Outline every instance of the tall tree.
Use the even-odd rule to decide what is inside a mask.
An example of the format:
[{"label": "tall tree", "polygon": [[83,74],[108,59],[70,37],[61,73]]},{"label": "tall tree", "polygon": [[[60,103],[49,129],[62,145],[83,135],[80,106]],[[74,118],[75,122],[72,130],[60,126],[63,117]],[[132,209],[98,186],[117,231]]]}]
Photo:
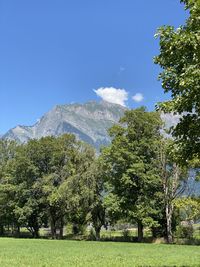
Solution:
[{"label": "tall tree", "polygon": [[189,16],[185,24],[176,29],[172,26],[164,26],[158,29],[156,36],[160,38],[160,54],[155,59],[155,63],[160,65],[163,70],[159,77],[162,81],[162,86],[166,93],[171,92],[172,100],[160,104],[160,108],[165,112],[170,112],[182,114],[180,121],[173,131],[173,135],[178,145],[179,151],[181,151],[181,156],[178,161],[185,165],[187,160],[196,157],[200,157],[200,0],[182,0],[187,10],[189,10]]},{"label": "tall tree", "polygon": [[89,193],[86,193],[86,197],[88,198],[88,209],[89,207],[88,220],[92,223],[95,230],[96,237],[96,241],[100,239],[100,233],[102,226],[106,226],[106,217],[105,196],[106,192],[105,185],[105,175],[103,165],[100,159],[98,158],[93,163],[87,171],[84,176],[85,181],[87,181],[87,183],[85,183],[87,192]]},{"label": "tall tree", "polygon": [[91,204],[91,200],[93,193],[93,177],[90,171],[95,161],[95,150],[91,147],[85,143],[79,142],[78,145],[75,157],[73,161],[75,165],[74,166],[74,171],[72,175],[66,179],[60,188],[60,193],[64,196],[65,202],[65,210],[68,221],[73,224],[73,230],[74,234],[82,233],[88,221],[88,215],[90,211]]},{"label": "tall tree", "polygon": [[7,176],[7,170],[9,163],[14,157],[16,152],[17,144],[13,141],[6,140],[0,139],[0,235],[4,235],[4,229],[6,225],[9,227],[13,219],[12,209],[13,203],[12,201],[14,190],[13,186],[9,184],[9,179]]},{"label": "tall tree", "polygon": [[163,196],[165,212],[166,226],[166,235],[168,243],[173,243],[172,225],[172,221],[174,212],[174,201],[182,195],[185,190],[187,185],[188,177],[187,169],[178,165],[175,160],[171,152],[173,144],[173,141],[168,139],[163,138],[160,140],[159,151],[158,165],[160,166],[160,173],[163,189]]},{"label": "tall tree", "polygon": [[158,113],[154,112],[147,112],[144,107],[138,109],[127,111],[118,125],[113,126],[110,130],[110,135],[112,139],[112,142],[110,146],[104,150],[103,157],[108,167],[108,180],[111,185],[111,193],[117,196],[124,217],[137,222],[138,226],[138,239],[140,242],[143,238],[143,227],[147,222],[153,224],[152,216],[156,211],[155,200],[154,195],[160,187],[160,181],[158,173],[158,166],[156,166],[156,161],[158,154],[158,142],[160,138],[160,131],[161,121]]},{"label": "tall tree", "polygon": [[46,209],[48,213],[48,216],[51,229],[51,235],[53,239],[57,238],[57,229],[59,229],[59,238],[62,238],[63,234],[64,221],[65,211],[65,200],[62,194],[60,194],[60,188],[64,181],[74,174],[76,164],[74,160],[77,152],[77,142],[75,136],[68,134],[62,136],[57,138],[53,137],[46,137],[39,140],[33,140],[29,142],[30,157],[35,166],[37,166],[40,177],[39,183],[43,193]]},{"label": "tall tree", "polygon": [[65,219],[69,220],[77,227],[84,224],[87,213],[84,201],[83,194],[85,193],[83,189],[84,188],[83,175],[91,165],[95,156],[94,149],[82,142],[76,140],[75,136],[66,134],[55,139],[55,147],[51,156],[51,160],[47,166],[48,172],[44,175],[42,184],[43,192],[46,198],[47,209],[49,212],[51,227],[52,237],[56,239],[56,229],[58,228],[60,232],[59,238],[62,238]]},{"label": "tall tree", "polygon": [[[41,187],[37,187],[39,176],[37,166],[35,166],[28,155],[30,151],[27,148],[28,144],[19,146],[13,159],[9,161],[6,172],[6,177],[4,185],[4,194],[7,194],[7,198],[11,197],[10,202],[13,203],[12,208],[13,218],[14,222],[18,228],[21,226],[27,227],[28,230],[32,233],[33,237],[39,237],[39,229],[43,222],[43,218],[45,213],[44,205],[42,201],[42,196]],[[12,195],[10,195],[10,191],[7,190],[7,187],[12,188]]]}]

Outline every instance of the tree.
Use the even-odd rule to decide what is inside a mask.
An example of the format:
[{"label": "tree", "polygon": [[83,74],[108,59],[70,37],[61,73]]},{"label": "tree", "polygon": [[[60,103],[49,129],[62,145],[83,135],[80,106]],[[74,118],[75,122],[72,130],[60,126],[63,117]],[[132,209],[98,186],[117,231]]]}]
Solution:
[{"label": "tree", "polygon": [[75,158],[77,153],[77,142],[75,136],[68,134],[62,136],[57,138],[53,137],[46,137],[39,140],[33,140],[28,143],[29,151],[29,155],[34,165],[37,167],[40,179],[39,178],[38,183],[42,191],[43,198],[45,203],[46,210],[48,214],[49,221],[51,229],[51,235],[53,239],[57,238],[57,229],[59,229],[59,238],[63,238],[63,232],[65,212],[65,205],[66,205],[64,197],[60,192],[60,188],[65,181],[74,174],[76,166]]},{"label": "tree", "polygon": [[[4,181],[4,194],[8,194],[6,199],[9,199],[12,204],[12,211],[13,217],[12,219],[18,228],[18,229],[22,226],[26,227],[31,233],[35,237],[39,237],[39,227],[43,224],[43,220],[45,216],[45,209],[44,204],[42,201],[42,194],[41,187],[37,187],[39,176],[38,169],[33,163],[28,155],[30,151],[28,149],[28,145],[22,145],[17,148],[14,158],[7,163],[6,178]],[[12,188],[12,195],[10,195],[8,188]]]},{"label": "tree", "polygon": [[14,190],[13,186],[9,184],[9,180],[7,176],[7,170],[9,162],[14,158],[16,151],[17,146],[15,142],[13,141],[6,140],[0,139],[0,235],[4,235],[5,226],[7,225],[9,230],[9,227],[12,221],[13,216],[12,211],[12,207],[13,203],[12,201]]},{"label": "tree", "polygon": [[138,239],[140,242],[143,238],[143,226],[148,224],[152,226],[156,222],[152,219],[154,214],[156,213],[155,196],[161,185],[158,170],[158,166],[156,166],[156,162],[158,155],[158,142],[160,138],[160,131],[161,123],[159,114],[155,112],[147,112],[145,108],[143,107],[138,109],[127,111],[118,125],[113,126],[110,130],[110,135],[112,139],[111,145],[103,151],[103,159],[108,168],[107,175],[108,181],[111,186],[111,193],[116,196],[120,209],[123,210],[123,217],[128,218],[133,222],[136,221],[138,225]]},{"label": "tree", "polygon": [[[85,174],[93,163],[95,156],[95,150],[86,144],[77,140],[75,136],[70,134],[66,134],[59,137],[45,137],[38,140],[31,140],[26,144],[19,145],[15,150],[12,142],[4,141],[0,142],[0,226],[1,234],[3,234],[5,225],[13,224],[19,233],[21,226],[25,227],[32,233],[33,237],[38,237],[40,227],[50,222],[52,238],[63,238],[63,228],[67,220],[77,225],[82,225],[86,223],[86,218],[89,211],[87,191],[88,182],[85,178]],[[56,231],[59,230],[59,235]]]},{"label": "tree", "polygon": [[51,227],[52,237],[56,239],[56,227],[60,228],[60,236],[62,236],[63,231],[64,205],[65,203],[63,197],[59,193],[59,187],[67,177],[68,177],[73,173],[76,163],[72,161],[77,153],[77,142],[73,135],[65,135],[59,138],[51,137],[46,137],[39,140],[31,140],[26,144],[19,146],[13,158],[7,165],[6,174],[2,187],[2,191],[4,194],[4,199],[9,199],[11,204],[11,210],[13,215],[13,219],[18,228],[21,226],[25,226],[32,233],[33,237],[38,237],[39,233],[39,228],[46,223],[48,216]]},{"label": "tree", "polygon": [[105,177],[103,165],[100,159],[101,158],[99,158],[94,161],[93,162],[90,167],[85,173],[84,177],[85,185],[85,194],[84,194],[88,201],[87,205],[89,209],[88,212],[88,221],[92,222],[93,228],[94,226],[95,232],[96,240],[100,240],[100,233],[102,226],[106,226],[106,217],[105,196],[106,192],[105,185]]},{"label": "tree", "polygon": [[65,216],[69,222],[73,223],[73,233],[76,234],[82,233],[85,226],[87,222],[87,217],[89,210],[90,188],[91,184],[89,178],[86,174],[91,167],[95,159],[95,150],[89,145],[82,142],[76,142],[76,148],[75,152],[71,158],[71,164],[72,170],[71,175],[66,176],[61,185],[58,192],[63,198],[65,204],[64,205]]},{"label": "tree", "polygon": [[169,112],[183,114],[177,126],[173,130],[173,135],[178,146],[178,150],[182,152],[178,161],[185,165],[187,160],[197,157],[200,158],[200,96],[200,0],[181,0],[185,4],[185,8],[189,10],[189,17],[184,25],[176,29],[171,26],[166,26],[159,28],[156,36],[160,38],[160,54],[155,59],[155,63],[160,65],[163,70],[159,77],[162,81],[162,86],[165,92],[171,92],[172,100],[160,104],[160,108],[165,112]]},{"label": "tree", "polygon": [[160,140],[159,151],[159,161],[160,173],[163,189],[163,195],[165,211],[166,227],[166,234],[168,243],[173,243],[172,225],[172,221],[174,212],[174,201],[182,195],[186,188],[188,177],[187,169],[182,167],[177,164],[173,156],[175,155],[171,152],[173,144],[173,140],[165,139],[164,137]]}]

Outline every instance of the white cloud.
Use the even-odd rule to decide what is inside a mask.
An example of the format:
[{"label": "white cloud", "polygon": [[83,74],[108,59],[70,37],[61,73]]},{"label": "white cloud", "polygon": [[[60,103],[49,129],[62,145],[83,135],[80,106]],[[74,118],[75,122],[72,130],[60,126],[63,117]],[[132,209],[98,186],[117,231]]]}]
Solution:
[{"label": "white cloud", "polygon": [[128,100],[128,92],[124,89],[119,89],[112,87],[102,87],[93,91],[104,100],[108,102],[114,103],[117,104],[124,106],[126,106],[125,102]]},{"label": "white cloud", "polygon": [[139,93],[137,93],[131,98],[136,102],[141,102],[144,98],[143,94]]}]

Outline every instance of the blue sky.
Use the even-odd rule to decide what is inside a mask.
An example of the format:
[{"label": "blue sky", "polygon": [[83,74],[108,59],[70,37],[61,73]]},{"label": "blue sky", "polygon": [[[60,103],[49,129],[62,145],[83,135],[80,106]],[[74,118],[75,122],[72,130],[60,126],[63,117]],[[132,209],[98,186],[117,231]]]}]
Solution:
[{"label": "blue sky", "polygon": [[151,1],[145,0],[136,1],[132,0],[16,0],[0,0],[0,133],[4,133],[9,129],[18,124],[25,125],[31,125],[46,112],[57,104],[77,102],[83,103],[90,100],[113,99],[132,108],[145,105],[152,110],[156,102],[169,98],[164,94],[160,84],[156,79],[160,68],[153,64],[153,56],[159,53],[158,40],[154,39],[155,30],[160,26],[169,24],[177,27],[185,22],[186,12],[178,0],[155,0]]}]

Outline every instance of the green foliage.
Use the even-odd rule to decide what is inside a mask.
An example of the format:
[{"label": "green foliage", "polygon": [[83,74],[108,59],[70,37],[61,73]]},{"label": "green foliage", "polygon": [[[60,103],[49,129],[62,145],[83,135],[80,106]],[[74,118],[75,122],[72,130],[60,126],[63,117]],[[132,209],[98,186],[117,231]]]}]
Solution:
[{"label": "green foliage", "polygon": [[175,208],[178,210],[180,219],[183,221],[189,221],[187,222],[199,220],[200,218],[200,200],[199,198],[183,197],[184,198],[179,198],[174,201]]},{"label": "green foliage", "polygon": [[89,207],[88,211],[87,221],[92,223],[93,226],[95,230],[96,240],[100,239],[100,231],[102,226],[107,226],[106,210],[105,195],[106,191],[105,180],[105,176],[104,169],[102,163],[99,159],[96,159],[90,166],[84,174],[83,177],[84,184],[83,199],[86,197],[87,203],[87,207]]},{"label": "green foliage", "polygon": [[95,241],[96,239],[96,233],[93,227],[92,226],[89,230],[89,232],[88,239],[92,241],[92,240]]},{"label": "green foliage", "polygon": [[159,107],[165,112],[172,112],[179,113],[183,115],[179,123],[173,131],[173,135],[178,145],[178,148],[181,153],[179,160],[182,164],[186,164],[186,160],[191,159],[196,157],[200,157],[200,145],[199,141],[200,123],[199,115],[200,117],[200,4],[199,0],[187,0],[182,1],[185,5],[186,9],[189,9],[189,17],[186,22],[185,25],[175,29],[171,26],[164,26],[158,29],[156,36],[160,38],[160,54],[155,59],[155,63],[160,65],[163,70],[159,77],[162,81],[162,86],[166,92],[171,92],[172,100],[160,104]]},{"label": "green foliage", "polygon": [[193,229],[192,225],[180,225],[178,226],[177,227],[176,232],[176,236],[177,238],[181,238],[192,239],[193,237],[194,230]]},{"label": "green foliage", "polygon": [[121,119],[119,124],[114,126],[110,130],[110,135],[112,138],[112,145],[103,151],[102,160],[107,167],[107,180],[110,185],[110,190],[111,196],[117,200],[118,208],[116,204],[112,206],[117,212],[122,211],[120,215],[125,218],[129,218],[129,220],[152,226],[153,223],[158,224],[151,218],[158,212],[156,209],[156,200],[155,195],[161,185],[159,177],[158,168],[156,162],[158,155],[158,142],[160,138],[160,133],[161,121],[158,113],[154,112],[147,112],[144,107],[126,112],[124,117]]},{"label": "green foliage", "polygon": [[[174,163],[174,154],[170,152],[172,146],[171,141],[169,146],[161,136],[161,122],[159,112],[149,112],[143,107],[138,109],[127,111],[118,124],[113,126],[110,130],[112,141],[111,145],[105,148],[97,159],[94,149],[88,145],[79,141],[72,135],[68,134],[58,137],[47,137],[36,140],[31,140],[25,144],[18,145],[8,141],[0,141],[0,235],[4,234],[6,228],[12,229],[12,233],[19,235],[20,228],[27,228],[34,237],[38,237],[40,228],[48,226],[51,230],[51,237],[54,239],[63,237],[64,226],[70,223],[73,227],[74,234],[83,234],[87,224],[92,224],[95,231],[96,240],[100,239],[100,233],[102,226],[112,225],[120,219],[126,220],[126,222],[138,224],[138,235],[140,242],[143,236],[143,230],[145,226],[151,228],[155,238],[158,232],[164,234],[166,224],[164,216],[165,203],[172,205],[177,193],[181,187],[180,170]],[[167,189],[168,194],[163,193],[164,183]],[[193,159],[192,164],[198,164]]]},{"label": "green foliage", "polygon": [[160,170],[160,175],[162,183],[163,193],[163,201],[165,213],[166,228],[166,232],[165,234],[169,243],[173,243],[173,231],[178,221],[175,215],[174,208],[174,204],[175,200],[183,194],[186,188],[188,181],[188,176],[189,178],[188,172],[186,167],[181,167],[176,163],[177,153],[174,153],[174,147],[175,145],[173,141],[169,139],[163,137],[160,141],[159,150],[159,159],[158,163]]},{"label": "green foliage", "polygon": [[7,170],[9,165],[9,162],[14,158],[16,151],[17,146],[15,142],[7,140],[1,140],[0,138],[0,235],[4,235],[4,225],[10,222],[11,219],[13,215],[12,212],[14,203],[13,202],[12,197],[13,199],[14,189],[15,187],[9,183],[10,178],[9,178],[7,174]]},{"label": "green foliage", "polygon": [[128,239],[130,236],[131,235],[130,230],[126,229],[125,228],[122,232],[122,234],[125,240],[129,240]]},{"label": "green foliage", "polygon": [[0,178],[0,216],[2,225],[9,224],[13,224],[17,227],[25,227],[31,232],[34,237],[38,237],[40,227],[49,223],[51,227],[51,233],[53,238],[57,238],[57,229],[59,229],[61,238],[62,238],[65,219],[80,224],[84,224],[89,210],[89,205],[85,205],[87,197],[87,190],[86,180],[82,177],[94,160],[95,156],[95,152],[90,146],[76,140],[75,136],[67,134],[57,138],[53,137],[46,137],[39,140],[31,140],[26,144],[21,145],[13,149],[13,143],[6,141],[1,141],[0,152]]}]

